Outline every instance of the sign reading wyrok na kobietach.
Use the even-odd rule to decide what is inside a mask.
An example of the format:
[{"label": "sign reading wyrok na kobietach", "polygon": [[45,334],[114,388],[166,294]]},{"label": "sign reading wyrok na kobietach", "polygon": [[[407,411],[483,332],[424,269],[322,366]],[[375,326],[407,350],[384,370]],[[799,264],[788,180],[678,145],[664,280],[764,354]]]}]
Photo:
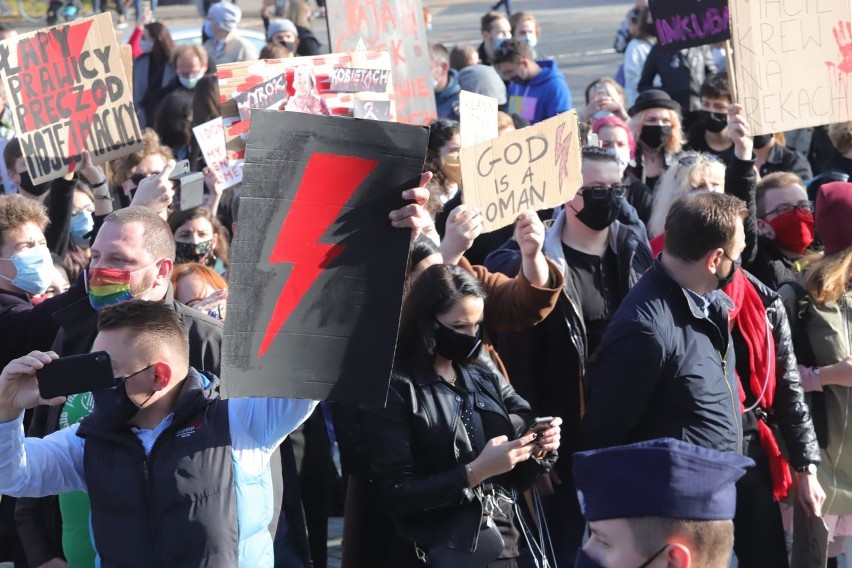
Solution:
[{"label": "sign reading wyrok na kobietach", "polygon": [[88,150],[96,164],[126,155],[141,147],[141,135],[111,17],[108,13],[21,35],[0,43],[0,74],[29,173],[35,184],[63,176],[74,169],[84,150]]},{"label": "sign reading wyrok na kobietach", "polygon": [[483,232],[489,232],[513,223],[521,212],[531,209],[539,210],[563,204],[572,198],[582,184],[581,167],[581,152],[576,111],[571,110],[534,125],[473,146],[460,148],[464,204],[483,209]]}]

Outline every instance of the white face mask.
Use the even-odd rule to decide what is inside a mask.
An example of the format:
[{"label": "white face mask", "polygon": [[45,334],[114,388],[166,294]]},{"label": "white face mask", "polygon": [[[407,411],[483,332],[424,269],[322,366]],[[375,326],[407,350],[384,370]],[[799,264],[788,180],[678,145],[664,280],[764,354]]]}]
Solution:
[{"label": "white face mask", "polygon": [[537,38],[536,34],[526,34],[522,36],[522,38],[527,44],[530,48],[535,48],[537,44]]},{"label": "white face mask", "polygon": [[203,76],[203,74],[199,74],[199,75],[191,77],[178,76],[179,82],[186,88],[191,90],[195,87],[197,83]]},{"label": "white face mask", "polygon": [[630,150],[628,146],[622,147],[618,147],[614,146],[614,147],[607,148],[607,152],[615,156],[616,156],[622,177],[626,168],[630,162]]}]

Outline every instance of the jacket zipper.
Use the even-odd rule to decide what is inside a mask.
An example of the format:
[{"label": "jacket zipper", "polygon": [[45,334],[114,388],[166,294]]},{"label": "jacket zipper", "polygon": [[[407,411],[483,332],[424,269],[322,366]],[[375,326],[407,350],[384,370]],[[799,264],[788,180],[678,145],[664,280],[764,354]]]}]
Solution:
[{"label": "jacket zipper", "polygon": [[732,405],[732,410],[733,424],[736,432],[737,446],[736,453],[741,454],[743,450],[740,429],[737,425],[737,419],[738,405],[736,405],[732,386],[727,375],[727,367],[726,360],[721,351],[717,350],[719,355],[723,373],[723,378],[728,388]]},{"label": "jacket zipper", "polygon": [[155,532],[156,520],[154,504],[154,491],[152,485],[152,480],[150,475],[149,464],[153,456],[158,442],[166,431],[172,428],[174,421],[164,431],[160,432],[154,440],[151,448],[151,452],[146,456],[143,462],[143,472],[145,484],[145,490],[146,502],[148,505],[149,529],[149,536],[151,544],[152,558],[152,567],[156,568],[157,564],[157,542]]}]

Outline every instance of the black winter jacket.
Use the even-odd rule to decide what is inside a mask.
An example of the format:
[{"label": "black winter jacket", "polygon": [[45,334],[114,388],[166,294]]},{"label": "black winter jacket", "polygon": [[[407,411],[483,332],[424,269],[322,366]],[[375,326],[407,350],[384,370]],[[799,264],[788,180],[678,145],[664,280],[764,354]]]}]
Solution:
[{"label": "black winter jacket", "polygon": [[[365,408],[364,416],[369,450],[372,488],[397,526],[399,534],[425,548],[436,545],[470,551],[475,548],[482,512],[481,504],[468,485],[466,466],[477,456],[474,447],[483,447],[487,440],[479,439],[472,443],[462,422],[462,398],[430,368],[410,375],[395,370],[392,376],[386,408]],[[528,405],[509,384],[482,366],[470,364],[461,368],[473,394],[473,406],[480,414],[495,413],[505,420],[507,429],[523,432],[533,416]],[[544,461],[529,460],[520,464],[511,472],[490,480],[519,493],[528,488],[538,475],[549,468],[555,455]],[[521,421],[510,419],[510,413],[519,416]]]},{"label": "black winter jacket", "polygon": [[733,351],[728,330],[728,310],[734,306],[722,291],[715,292],[706,317],[693,298],[665,270],[660,261],[656,262],[626,297],[607,328],[599,348],[587,365],[588,403],[582,426],[582,444],[588,448],[599,448],[665,437],[670,437],[720,451],[742,453],[742,426],[738,383],[735,373]]},{"label": "black winter jacket", "polygon": [[[776,386],[773,409],[767,409],[764,404],[759,407],[768,413],[768,421],[777,425],[782,437],[780,441],[786,447],[791,465],[796,468],[812,463],[817,464],[821,461],[819,447],[808,407],[804,399],[804,393],[799,375],[788,317],[780,296],[749,273],[743,272],[754,286],[763,303],[775,346]],[[741,386],[746,390],[745,408],[752,407],[760,393],[754,393],[747,387],[750,383],[749,353],[737,327],[732,334]],[[743,415],[744,428],[749,429],[746,425],[753,424],[756,417],[754,410]],[[755,437],[748,443],[759,444],[759,440]]]},{"label": "black winter jacket", "polygon": [[[572,279],[565,277],[563,289],[556,306],[543,322],[536,326],[520,332],[492,334],[495,346],[508,371],[512,384],[521,396],[530,403],[537,416],[560,416],[562,420],[561,457],[555,468],[564,481],[572,478],[571,455],[580,449],[579,442],[580,422],[585,405],[585,364],[589,354],[579,291],[574,287]],[[645,228],[630,205],[625,203],[620,219],[611,225],[610,247],[618,258],[620,295],[623,299],[651,265],[652,261]],[[516,241],[508,241],[502,248],[488,256],[485,265],[490,270],[512,276],[518,273],[522,259]],[[544,247],[546,256],[559,265],[558,259],[562,258],[561,229],[564,218],[564,211],[548,231]]]}]

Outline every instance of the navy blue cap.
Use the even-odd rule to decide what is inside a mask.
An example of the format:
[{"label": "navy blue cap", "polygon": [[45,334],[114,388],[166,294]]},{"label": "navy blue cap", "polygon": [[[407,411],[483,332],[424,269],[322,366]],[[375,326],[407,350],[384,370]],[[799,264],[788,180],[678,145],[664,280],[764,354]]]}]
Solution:
[{"label": "navy blue cap", "polygon": [[574,479],[585,518],[590,521],[620,518],[657,517],[698,520],[729,520],[734,518],[736,504],[735,482],[745,474],[745,468],[755,465],[750,458],[730,453],[725,453],[669,438],[665,438],[574,454]]}]

